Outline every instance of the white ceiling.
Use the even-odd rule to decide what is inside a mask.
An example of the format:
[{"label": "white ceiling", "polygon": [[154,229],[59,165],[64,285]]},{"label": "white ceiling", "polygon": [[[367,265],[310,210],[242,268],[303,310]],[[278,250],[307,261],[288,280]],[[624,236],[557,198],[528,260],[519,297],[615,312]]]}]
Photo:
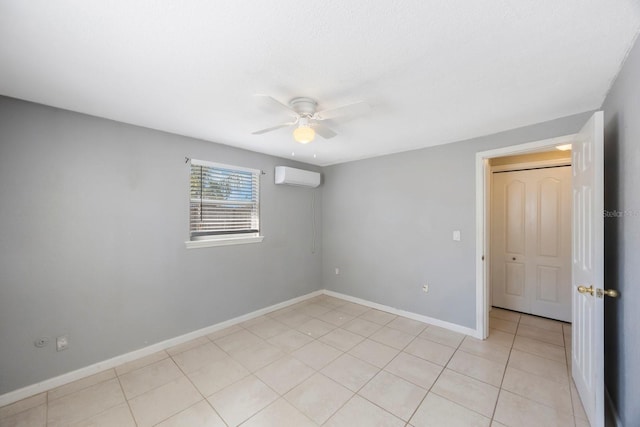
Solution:
[{"label": "white ceiling", "polygon": [[[119,0],[109,1],[63,0],[0,0],[0,94],[125,122],[284,157],[321,165],[331,164],[461,140],[599,108],[640,28],[640,0],[338,0],[316,1],[284,0]],[[324,109],[364,99],[374,108],[367,116],[328,123],[340,135],[327,141],[320,138],[305,146],[295,143],[288,128],[263,135],[251,135],[252,131],[287,121],[287,115],[256,102],[255,93],[269,94],[284,102],[296,96],[314,97]]]}]

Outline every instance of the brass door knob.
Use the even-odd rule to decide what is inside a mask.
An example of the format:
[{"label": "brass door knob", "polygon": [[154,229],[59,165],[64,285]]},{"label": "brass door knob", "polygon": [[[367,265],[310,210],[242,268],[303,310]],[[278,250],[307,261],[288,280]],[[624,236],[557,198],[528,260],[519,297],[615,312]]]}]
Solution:
[{"label": "brass door knob", "polygon": [[598,289],[597,294],[601,297],[602,295],[614,298],[617,298],[619,295],[618,291],[611,289],[601,290],[603,289]]},{"label": "brass door knob", "polygon": [[582,294],[588,293],[593,296],[595,291],[593,287],[593,286],[588,287],[588,288],[582,285],[581,285],[577,287],[578,292]]}]

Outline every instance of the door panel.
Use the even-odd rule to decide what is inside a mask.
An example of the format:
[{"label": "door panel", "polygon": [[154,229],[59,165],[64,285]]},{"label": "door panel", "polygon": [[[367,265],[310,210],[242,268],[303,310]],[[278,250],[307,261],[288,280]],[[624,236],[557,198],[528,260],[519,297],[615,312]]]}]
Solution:
[{"label": "door panel", "polygon": [[510,262],[506,262],[505,292],[507,294],[511,296],[521,297],[525,297],[525,271],[524,264],[520,263]]},{"label": "door panel", "polygon": [[492,247],[501,248],[497,252],[492,249],[491,264],[491,280],[493,305],[500,307],[509,307],[515,310],[526,312],[530,311],[530,302],[527,296],[525,284],[525,266],[523,262],[526,244],[526,186],[523,181],[510,177],[493,174],[493,184],[496,194],[492,199]]},{"label": "door panel", "polygon": [[525,230],[526,206],[525,202],[526,198],[526,186],[522,181],[515,180],[506,184],[506,229],[505,233],[506,241],[506,253],[513,255],[523,255],[525,251]]},{"label": "door panel", "polygon": [[556,267],[546,266],[538,266],[536,289],[536,299],[543,301],[555,303],[559,303],[559,295],[558,290],[561,286],[560,279],[560,269]]},{"label": "door panel", "polygon": [[[564,321],[571,322],[571,167],[563,167],[536,171],[535,178],[538,184],[536,234],[538,242],[533,263],[538,267],[544,267],[547,273],[545,282],[537,284],[537,291],[533,297],[531,313]],[[540,291],[544,286],[545,294]],[[553,269],[554,275],[550,274]]]},{"label": "door panel", "polygon": [[554,257],[558,256],[559,252],[559,238],[558,234],[562,220],[561,198],[562,196],[562,184],[558,179],[550,178],[545,178],[540,182],[538,194],[538,225],[537,229],[538,247],[538,255]]},{"label": "door panel", "polygon": [[[572,375],[590,423],[594,427],[604,427],[604,308],[602,290],[604,286],[604,261],[603,176],[604,168],[603,145],[603,112],[595,113],[579,133],[577,140],[573,145],[573,227],[572,298],[573,302],[572,355]],[[578,286],[592,287],[594,291],[581,293],[577,291]]]}]

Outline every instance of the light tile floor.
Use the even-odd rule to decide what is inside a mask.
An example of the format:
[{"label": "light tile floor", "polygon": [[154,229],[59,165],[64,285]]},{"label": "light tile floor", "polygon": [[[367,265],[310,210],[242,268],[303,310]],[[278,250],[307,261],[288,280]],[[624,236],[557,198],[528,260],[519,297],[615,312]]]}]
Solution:
[{"label": "light tile floor", "polygon": [[491,337],[483,341],[409,319],[323,295],[58,388],[0,408],[0,426],[274,426],[513,426],[589,426],[570,376],[571,325],[499,309],[491,310]]}]

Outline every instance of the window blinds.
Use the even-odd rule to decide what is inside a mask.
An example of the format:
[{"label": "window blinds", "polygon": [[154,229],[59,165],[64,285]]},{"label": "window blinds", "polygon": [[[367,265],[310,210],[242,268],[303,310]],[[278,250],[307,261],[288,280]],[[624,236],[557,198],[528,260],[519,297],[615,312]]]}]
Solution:
[{"label": "window blinds", "polygon": [[192,160],[190,178],[190,233],[192,241],[211,236],[259,232],[259,179],[261,171],[195,160]]}]

